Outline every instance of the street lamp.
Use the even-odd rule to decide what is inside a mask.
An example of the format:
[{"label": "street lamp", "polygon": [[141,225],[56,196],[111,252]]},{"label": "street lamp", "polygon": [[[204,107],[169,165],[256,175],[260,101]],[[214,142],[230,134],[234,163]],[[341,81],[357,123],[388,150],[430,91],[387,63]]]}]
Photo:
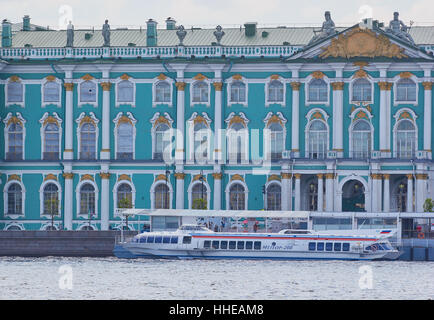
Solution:
[{"label": "street lamp", "polygon": [[201,209],[204,209],[204,197],[203,190],[204,184],[203,186],[204,181],[203,174],[203,170],[201,170],[200,173],[199,179],[201,182],[201,203],[202,201]]},{"label": "street lamp", "polygon": [[168,192],[169,192],[168,185],[168,181],[171,171],[170,173],[169,166],[166,165],[166,169],[165,173],[166,179],[166,197],[164,206],[166,207],[167,206],[166,210],[167,209],[169,209]]}]

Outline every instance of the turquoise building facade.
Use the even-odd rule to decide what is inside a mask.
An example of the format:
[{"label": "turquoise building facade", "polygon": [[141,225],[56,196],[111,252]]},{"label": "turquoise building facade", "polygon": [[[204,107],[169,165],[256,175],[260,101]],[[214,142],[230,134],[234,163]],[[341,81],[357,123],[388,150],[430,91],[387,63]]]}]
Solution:
[{"label": "turquoise building facade", "polygon": [[[238,29],[186,29],[174,27],[173,19],[168,19],[166,28],[157,28],[154,20],[148,20],[148,30],[111,30],[111,43],[105,46],[101,30],[74,30],[73,45],[67,46],[68,30],[14,30],[8,20],[3,21],[0,54],[0,117],[2,126],[0,144],[0,187],[4,195],[0,207],[0,230],[89,229],[105,230],[120,228],[118,209],[122,207],[235,210],[300,210],[333,212],[350,211],[386,212],[407,211],[423,211],[424,200],[434,196],[432,148],[433,136],[432,122],[434,65],[434,27],[413,27],[411,31],[415,44],[391,34],[378,22],[366,21],[348,28],[336,28],[335,33],[313,40],[315,28],[257,28],[256,23],[248,23]],[[129,228],[136,229],[138,224],[132,223]]]}]

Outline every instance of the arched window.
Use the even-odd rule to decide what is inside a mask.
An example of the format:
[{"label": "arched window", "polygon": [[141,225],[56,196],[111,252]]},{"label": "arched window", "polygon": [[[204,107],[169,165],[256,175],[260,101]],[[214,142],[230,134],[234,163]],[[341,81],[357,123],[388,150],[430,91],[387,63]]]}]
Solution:
[{"label": "arched window", "polygon": [[54,81],[49,81],[44,84],[43,91],[43,101],[46,102],[59,102],[60,100],[60,84]]},{"label": "arched window", "polygon": [[206,125],[202,122],[199,122],[194,125],[194,157],[196,161],[206,161],[208,157],[208,129]]},{"label": "arched window", "polygon": [[230,161],[240,162],[246,158],[246,156],[244,153],[243,146],[244,144],[242,140],[246,138],[246,129],[242,123],[235,123],[231,125],[228,131],[228,157]]},{"label": "arched window", "polygon": [[268,102],[283,102],[284,98],[284,88],[283,83],[277,80],[273,80],[269,83],[268,88]]},{"label": "arched window", "polygon": [[9,82],[7,85],[7,102],[10,103],[19,102],[23,102],[23,84],[20,82]]},{"label": "arched window", "polygon": [[416,148],[416,129],[413,123],[409,120],[402,120],[397,124],[396,139],[396,156],[399,158],[412,158],[415,156]]},{"label": "arched window", "polygon": [[7,197],[8,205],[7,203],[8,208],[7,213],[12,215],[23,214],[23,199],[22,190],[21,186],[17,183],[12,183],[7,190]]},{"label": "arched window", "polygon": [[267,210],[281,210],[281,189],[280,185],[276,183],[273,183],[268,186],[266,191],[267,193]]},{"label": "arched window", "polygon": [[416,101],[416,85],[414,81],[413,80],[404,78],[405,79],[400,79],[397,83],[396,88],[397,92],[396,93],[396,101],[409,101],[413,102]]},{"label": "arched window", "polygon": [[170,193],[169,187],[164,183],[159,183],[155,188],[155,209],[169,209]]},{"label": "arched window", "polygon": [[81,186],[80,191],[80,214],[85,215],[92,214],[96,214],[95,209],[95,189],[93,185],[89,183],[86,183]]},{"label": "arched window", "polygon": [[96,126],[90,123],[86,123],[82,125],[80,132],[80,159],[84,159],[89,160],[96,159]]},{"label": "arched window", "polygon": [[57,215],[59,212],[59,204],[58,187],[53,183],[49,183],[44,187],[43,194],[43,212],[44,214],[53,215]]},{"label": "arched window", "polygon": [[240,184],[239,183],[235,183],[230,187],[229,194],[229,210],[245,210],[246,206],[245,199],[245,191],[244,187]]},{"label": "arched window", "polygon": [[270,159],[273,161],[274,160],[280,160],[282,157],[282,153],[284,149],[284,137],[283,128],[280,124],[275,122],[275,123],[270,124],[268,128],[270,131],[270,149],[271,155]]},{"label": "arched window", "polygon": [[118,186],[117,191],[117,204],[116,204],[118,208],[127,208],[125,207],[131,208],[133,204],[132,191],[132,190],[131,186],[125,183],[122,183],[122,184]]},{"label": "arched window", "polygon": [[117,130],[117,159],[128,160],[133,159],[133,142],[134,144],[133,126],[130,122],[123,122],[118,125]]},{"label": "arched window", "polygon": [[54,123],[50,123],[45,126],[44,133],[44,140],[45,138],[44,144],[43,159],[46,160],[55,160],[59,159],[59,136],[60,134],[58,125]]},{"label": "arched window", "polygon": [[246,86],[243,82],[239,81],[234,81],[231,85],[231,102],[238,103],[242,102],[246,102]]},{"label": "arched window", "polygon": [[192,209],[207,209],[209,205],[207,202],[207,190],[206,186],[201,183],[197,183],[193,186],[192,191],[192,196],[191,194],[192,200]]},{"label": "arched window", "polygon": [[161,81],[156,84],[155,91],[156,96],[155,97],[155,101],[159,103],[170,103],[171,99],[171,88],[169,83],[165,81]]},{"label": "arched window", "polygon": [[319,120],[313,120],[310,125],[308,132],[308,148],[309,158],[314,159],[321,159],[325,158],[327,152],[327,148],[328,135],[327,128],[324,122]]},{"label": "arched window", "polygon": [[135,84],[130,81],[126,80],[121,80],[117,85],[117,102],[134,102],[134,85]]},{"label": "arched window", "polygon": [[85,81],[80,84],[80,102],[96,102],[96,85],[94,82],[90,81]]},{"label": "arched window", "polygon": [[370,82],[367,79],[363,78],[359,78],[354,81],[352,85],[352,101],[359,102],[367,101],[371,101],[372,99],[372,86]]},{"label": "arched window", "polygon": [[159,123],[155,129],[155,144],[154,159],[158,159],[160,160],[164,159],[164,153],[170,151],[165,149],[170,145],[170,141],[166,137],[165,139],[165,134],[167,134],[169,129],[170,129],[168,125],[164,123]]},{"label": "arched window", "polygon": [[11,123],[8,128],[8,147],[7,154],[6,156],[7,160],[22,160],[23,158],[24,141],[23,128],[21,124],[19,123]]},{"label": "arched window", "polygon": [[359,120],[354,123],[352,130],[352,158],[369,158],[371,151],[371,126],[367,121],[363,120]]},{"label": "arched window", "polygon": [[193,102],[202,103],[208,103],[208,95],[209,97],[208,87],[209,87],[207,83],[203,81],[198,81],[193,84],[193,95],[192,100]]},{"label": "arched window", "polygon": [[313,79],[309,84],[308,101],[311,102],[326,102],[328,99],[328,93],[327,84],[324,80],[320,79]]}]

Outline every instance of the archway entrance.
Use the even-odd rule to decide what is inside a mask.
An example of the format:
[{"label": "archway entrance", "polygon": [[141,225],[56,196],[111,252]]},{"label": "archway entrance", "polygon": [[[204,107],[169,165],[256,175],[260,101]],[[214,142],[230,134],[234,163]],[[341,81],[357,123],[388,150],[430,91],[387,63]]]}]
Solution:
[{"label": "archway entrance", "polygon": [[351,180],[346,182],[343,186],[342,191],[342,211],[346,212],[350,211],[366,211],[365,206],[365,189],[362,183],[356,180]]}]

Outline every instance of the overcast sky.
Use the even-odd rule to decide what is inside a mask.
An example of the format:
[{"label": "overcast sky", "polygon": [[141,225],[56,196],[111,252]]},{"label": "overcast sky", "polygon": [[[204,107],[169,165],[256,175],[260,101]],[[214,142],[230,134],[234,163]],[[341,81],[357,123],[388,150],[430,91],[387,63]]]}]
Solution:
[{"label": "overcast sky", "polygon": [[386,23],[393,18],[393,11],[400,11],[400,19],[407,24],[412,20],[419,24],[429,24],[434,25],[434,0],[353,0],[349,1],[335,0],[187,0],[38,0],[0,0],[1,19],[7,19],[13,22],[20,22],[25,14],[30,15],[32,23],[58,29],[71,15],[75,28],[93,26],[100,28],[107,17],[111,26],[136,26],[145,25],[146,20],[151,18],[159,22],[159,27],[164,27],[166,18],[173,17],[180,24],[186,26],[204,26],[213,27],[219,24],[223,26],[235,26],[252,21],[256,22],[260,25],[272,24],[297,25],[321,24],[324,19],[324,11],[329,10],[335,23],[343,25],[351,25],[359,22],[361,18],[370,16]]}]

